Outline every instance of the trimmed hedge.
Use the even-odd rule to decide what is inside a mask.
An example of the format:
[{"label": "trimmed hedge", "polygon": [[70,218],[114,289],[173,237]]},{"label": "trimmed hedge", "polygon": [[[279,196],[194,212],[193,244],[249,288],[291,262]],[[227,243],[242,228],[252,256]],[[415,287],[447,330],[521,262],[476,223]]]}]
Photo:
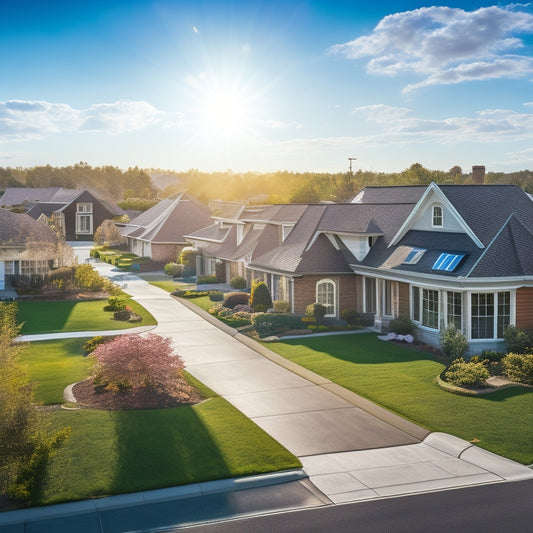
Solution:
[{"label": "trimmed hedge", "polygon": [[290,314],[262,313],[264,314],[255,314],[252,319],[252,323],[257,333],[261,337],[282,333],[294,329],[302,329],[302,322],[300,317]]},{"label": "trimmed hedge", "polygon": [[204,276],[198,276],[197,279],[197,285],[208,284],[217,284],[219,283],[218,279],[216,275],[206,275]]},{"label": "trimmed hedge", "polygon": [[247,285],[246,279],[240,276],[235,276],[230,280],[230,284],[232,288],[237,289],[245,289]]},{"label": "trimmed hedge", "polygon": [[232,309],[237,305],[249,305],[250,296],[246,293],[242,292],[234,292],[230,293],[225,293],[222,305],[224,307]]},{"label": "trimmed hedge", "polygon": [[521,383],[533,385],[533,354],[525,354],[509,353],[502,359],[502,365],[505,375],[510,379]]}]

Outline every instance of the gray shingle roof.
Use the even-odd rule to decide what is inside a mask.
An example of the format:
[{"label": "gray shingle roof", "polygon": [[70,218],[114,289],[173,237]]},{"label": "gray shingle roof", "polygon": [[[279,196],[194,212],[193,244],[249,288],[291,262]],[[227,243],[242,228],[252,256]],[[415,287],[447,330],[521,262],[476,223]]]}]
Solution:
[{"label": "gray shingle roof", "polygon": [[485,246],[489,244],[494,237],[503,226],[511,214],[515,213],[526,227],[533,228],[533,204],[524,191],[516,185],[439,185],[440,189],[451,202],[465,221]]},{"label": "gray shingle roof", "polygon": [[210,223],[209,208],[190,196],[184,194],[176,198],[163,200],[128,223],[120,232],[127,237],[137,238],[155,243],[186,243],[184,236]]},{"label": "gray shingle roof", "polygon": [[57,238],[53,231],[44,224],[38,222],[28,215],[20,213],[14,213],[0,207],[0,247],[5,246],[15,246],[13,245],[23,246],[30,242],[42,242],[55,243]]},{"label": "gray shingle roof", "polygon": [[59,210],[63,208],[65,204],[61,203],[49,202],[38,202],[31,207],[27,212],[28,215],[37,220],[42,213],[49,218],[51,217],[52,213]]}]

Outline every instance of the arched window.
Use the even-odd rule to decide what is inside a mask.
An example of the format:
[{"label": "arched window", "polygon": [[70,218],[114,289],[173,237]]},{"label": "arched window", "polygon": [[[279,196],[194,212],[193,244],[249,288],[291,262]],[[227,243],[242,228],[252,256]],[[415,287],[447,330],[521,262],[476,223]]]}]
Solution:
[{"label": "arched window", "polygon": [[441,206],[439,205],[435,205],[433,206],[432,219],[432,226],[435,227],[442,227],[443,225],[443,211]]},{"label": "arched window", "polygon": [[316,286],[316,301],[326,307],[326,316],[336,316],[336,286],[334,281],[328,279],[324,279],[319,281]]}]

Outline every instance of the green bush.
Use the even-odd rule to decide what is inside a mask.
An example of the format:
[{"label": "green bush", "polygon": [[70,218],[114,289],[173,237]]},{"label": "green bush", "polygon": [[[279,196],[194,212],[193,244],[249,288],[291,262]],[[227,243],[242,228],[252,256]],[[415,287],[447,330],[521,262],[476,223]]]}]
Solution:
[{"label": "green bush", "polygon": [[51,282],[57,281],[61,280],[66,285],[73,283],[74,279],[74,275],[75,271],[73,267],[60,267],[49,272],[48,279]]},{"label": "green bush", "polygon": [[252,319],[252,323],[257,333],[261,337],[282,333],[294,329],[300,329],[302,325],[301,319],[295,315],[289,314],[262,313],[260,314],[255,314]]},{"label": "green bush", "polygon": [[315,303],[309,304],[306,308],[305,315],[303,315],[307,318],[313,318],[316,322],[320,322],[325,316],[327,310],[325,306],[319,303]]},{"label": "green bush", "polygon": [[118,296],[110,296],[108,299],[108,304],[103,307],[103,310],[107,312],[112,312],[121,311],[125,309],[126,309],[126,305],[124,301]]},{"label": "green bush", "polygon": [[230,284],[232,288],[241,290],[246,288],[247,284],[246,279],[241,276],[235,276],[230,280]]},{"label": "green bush", "polygon": [[131,311],[127,309],[125,309],[118,311],[114,312],[113,319],[119,321],[128,321],[131,317]]},{"label": "green bush", "polygon": [[460,359],[466,354],[469,348],[468,342],[465,336],[459,331],[456,328],[452,323],[443,332],[441,338],[441,348],[444,354],[452,359]]},{"label": "green bush", "polygon": [[167,276],[181,276],[183,273],[183,265],[177,263],[169,262],[171,263],[167,263],[164,267],[164,271]]},{"label": "green bush", "polygon": [[172,294],[178,297],[185,298],[195,298],[207,296],[209,295],[209,291],[193,290],[177,290],[172,293]]},{"label": "green bush", "polygon": [[533,353],[526,354],[508,353],[502,360],[503,373],[511,380],[526,384],[533,385]]},{"label": "green bush", "polygon": [[204,276],[198,276],[197,281],[197,285],[208,284],[215,284],[219,283],[218,279],[216,275],[206,275]]},{"label": "green bush", "polygon": [[417,327],[416,324],[406,317],[397,317],[390,321],[389,326],[390,331],[400,335],[414,335],[415,331]]},{"label": "green bush", "polygon": [[506,345],[507,352],[518,354],[523,354],[529,351],[533,346],[533,342],[529,335],[523,330],[512,325],[511,325],[504,329],[504,338]]},{"label": "green bush", "polygon": [[275,313],[288,313],[290,310],[290,306],[289,302],[282,300],[274,300],[273,303],[273,309]]},{"label": "green bush", "polygon": [[268,288],[264,282],[260,281],[255,281],[252,286],[250,298],[249,302],[255,312],[265,312],[273,306],[272,299]]},{"label": "green bush", "polygon": [[95,336],[88,340],[83,346],[83,351],[85,355],[88,355],[94,351],[98,346],[102,344],[106,341],[103,336]]},{"label": "green bush", "polygon": [[219,302],[224,300],[224,293],[223,293],[220,291],[212,291],[209,293],[209,297],[210,301]]},{"label": "green bush", "polygon": [[453,361],[445,372],[446,380],[452,384],[458,386],[479,386],[485,383],[490,376],[489,372],[482,362],[477,363],[467,362],[464,359],[460,358]]},{"label": "green bush", "polygon": [[250,296],[246,293],[242,292],[233,292],[229,293],[225,293],[222,305],[226,308],[233,309],[237,305],[249,305]]}]

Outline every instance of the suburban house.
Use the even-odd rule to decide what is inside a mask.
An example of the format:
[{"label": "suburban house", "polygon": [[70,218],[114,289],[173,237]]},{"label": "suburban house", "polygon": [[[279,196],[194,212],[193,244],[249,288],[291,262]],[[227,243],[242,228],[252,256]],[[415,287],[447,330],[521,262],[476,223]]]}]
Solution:
[{"label": "suburban house", "polygon": [[213,201],[210,202],[213,224],[185,236],[188,242],[201,253],[197,258],[197,272],[204,275],[217,274],[227,283],[235,276],[247,277],[249,285],[252,280],[252,272],[246,267],[254,258],[277,246],[284,241],[308,206],[295,204],[284,205],[248,206],[244,203]]},{"label": "suburban house", "polygon": [[228,273],[245,272],[247,279],[263,279],[268,285],[274,298],[288,301],[293,312],[301,314],[309,303],[317,301],[327,307],[327,316],[338,317],[345,308],[371,315],[376,329],[387,330],[391,319],[398,317],[408,317],[418,325],[418,335],[424,342],[439,346],[441,330],[452,323],[468,337],[472,354],[486,349],[503,350],[503,330],[510,324],[529,330],[533,329],[533,203],[530,196],[515,185],[432,185],[427,186],[366,187],[348,204],[322,204],[287,206],[223,206],[214,215],[214,224],[186,237],[212,265],[218,261],[229,263]]},{"label": "suburban house", "polygon": [[146,257],[159,262],[174,262],[184,247],[189,245],[183,236],[209,224],[211,220],[209,208],[194,198],[184,193],[181,193],[160,201],[154,206],[133,219],[121,228],[121,233],[127,240],[129,251],[139,256]]},{"label": "suburban house", "polygon": [[12,276],[18,275],[47,274],[56,262],[58,238],[50,228],[36,221],[27,214],[12,212],[0,207],[0,291],[5,291],[11,287]]},{"label": "suburban house", "polygon": [[7,188],[0,200],[0,206],[8,208],[17,208],[22,209],[33,218],[53,226],[62,234],[67,241],[93,241],[94,233],[104,220],[111,219],[124,215],[124,211],[115,205],[104,193],[91,189],[67,189],[60,187],[50,187],[48,188]]}]

